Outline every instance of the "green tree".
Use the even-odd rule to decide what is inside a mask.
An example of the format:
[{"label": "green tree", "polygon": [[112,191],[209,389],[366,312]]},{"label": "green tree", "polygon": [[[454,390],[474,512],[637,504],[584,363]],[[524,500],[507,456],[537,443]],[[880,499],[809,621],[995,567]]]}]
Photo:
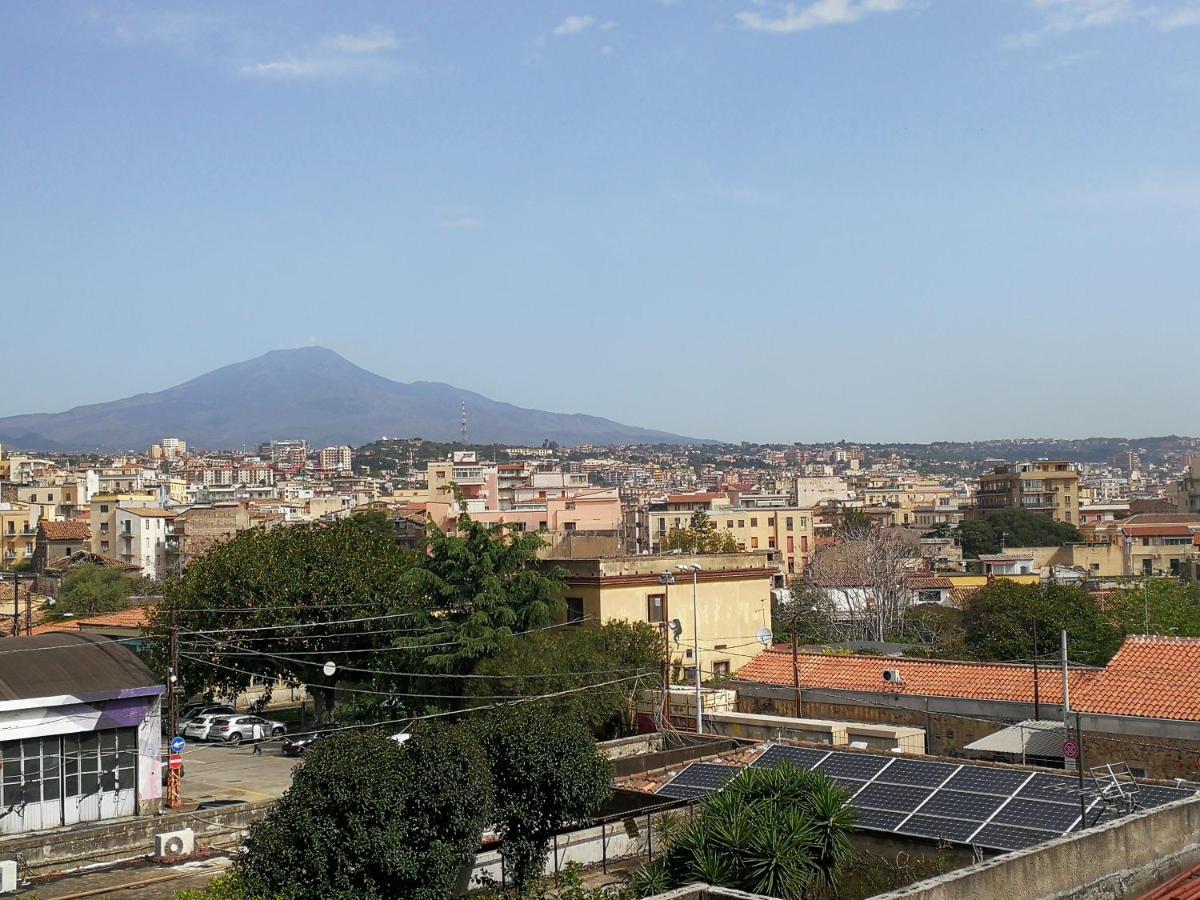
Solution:
[{"label": "green tree", "polygon": [[[612,622],[601,626],[585,626],[507,638],[496,654],[480,661],[472,673],[482,677],[469,680],[467,691],[473,697],[532,695],[561,691],[643,674],[653,676],[661,675],[665,652],[661,632],[647,623]],[[625,681],[611,686],[577,693],[545,701],[557,716],[583,722],[596,739],[609,739],[619,734],[637,682]]]},{"label": "green tree", "polygon": [[244,856],[234,867],[234,885],[248,897],[271,897],[279,900],[389,898],[432,900],[453,896],[462,868],[473,860],[491,810],[491,790],[487,762],[473,734],[461,725],[421,731],[403,747],[380,731],[345,732],[313,747],[293,776],[292,785],[265,820],[251,827]]},{"label": "green tree", "polygon": [[137,585],[137,581],[116,569],[92,565],[86,565],[73,568],[64,579],[57,600],[55,615],[60,618],[68,613],[75,617],[91,616],[118,611],[129,607],[129,599]]},{"label": "green tree", "polygon": [[688,528],[672,528],[664,539],[661,548],[664,552],[703,553],[730,553],[739,552],[736,540],[728,531],[721,531],[702,509],[694,512]]},{"label": "green tree", "polygon": [[531,886],[541,874],[551,837],[565,826],[593,815],[612,793],[612,765],[597,749],[594,739],[581,722],[559,717],[550,707],[539,703],[507,707],[476,724],[483,750],[491,766],[494,795],[494,822],[502,838],[501,855],[518,896]]},{"label": "green tree", "polygon": [[982,553],[999,553],[1002,545],[1011,547],[1059,546],[1069,543],[1077,542],[1082,539],[1078,529],[1073,525],[1056,521],[1046,514],[1019,508],[1010,508],[990,512],[981,519],[964,521],[958,527],[958,538],[965,558],[976,558]]},{"label": "green tree", "polygon": [[721,791],[703,800],[690,818],[668,831],[665,855],[635,880],[644,894],[697,881],[788,900],[833,894],[844,876],[853,851],[849,833],[857,820],[846,791],[822,774],[784,765],[768,769],[746,768]]},{"label": "green tree", "polygon": [[1140,585],[1126,587],[1112,593],[1106,600],[1105,608],[1119,634],[1124,635],[1143,633],[1200,637],[1200,585],[1194,584],[1185,585],[1168,578],[1145,579]]},{"label": "green tree", "polygon": [[[182,630],[180,679],[185,692],[233,695],[247,687],[254,676],[307,684],[316,701],[328,711],[338,675],[324,676],[321,661],[312,651],[353,651],[355,664],[366,669],[375,658],[362,651],[386,651],[394,642],[395,633],[427,621],[410,576],[417,565],[416,555],[397,546],[385,516],[369,512],[329,524],[317,523],[244,531],[193,560],[181,576],[165,584],[165,602],[158,606],[149,630],[165,637],[173,622]],[[168,642],[152,642],[160,650]]]},{"label": "green tree", "polygon": [[974,658],[987,661],[1030,659],[1034,656],[1033,638],[1035,621],[1039,637],[1039,651],[1042,655],[1053,654],[1058,646],[1060,632],[1065,629],[1068,633],[1070,659],[1093,665],[1104,665],[1120,645],[1123,636],[1105,615],[1095,597],[1078,587],[1051,583],[1025,585],[998,578],[970,596],[964,605],[962,623],[966,648]]}]

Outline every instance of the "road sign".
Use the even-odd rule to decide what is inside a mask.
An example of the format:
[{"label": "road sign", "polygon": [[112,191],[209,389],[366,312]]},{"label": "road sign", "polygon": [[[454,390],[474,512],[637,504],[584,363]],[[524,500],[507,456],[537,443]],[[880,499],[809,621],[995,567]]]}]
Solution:
[{"label": "road sign", "polygon": [[183,759],[182,754],[171,754],[169,758],[169,768],[173,770],[182,770],[183,766]]},{"label": "road sign", "polygon": [[1062,753],[1065,759],[1077,759],[1080,754],[1080,749],[1078,744],[1074,741],[1068,740],[1063,743],[1062,748]]},{"label": "road sign", "polygon": [[170,742],[170,750],[172,754],[178,754],[182,753],[185,747],[185,739],[181,736],[174,736]]}]

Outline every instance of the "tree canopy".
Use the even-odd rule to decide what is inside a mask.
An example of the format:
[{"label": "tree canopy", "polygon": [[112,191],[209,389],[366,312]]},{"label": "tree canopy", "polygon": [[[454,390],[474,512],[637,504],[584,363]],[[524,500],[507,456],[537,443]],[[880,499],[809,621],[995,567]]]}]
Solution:
[{"label": "tree canopy", "polygon": [[590,733],[580,722],[558,716],[543,703],[511,706],[475,723],[479,739],[491,767],[494,796],[493,820],[503,840],[501,855],[518,896],[541,875],[551,837],[565,825],[593,815],[612,793],[612,765],[599,751]]},{"label": "tree canopy", "polygon": [[992,511],[981,519],[963,521],[958,528],[958,538],[965,558],[975,558],[984,553],[999,553],[1002,546],[1015,547],[1057,546],[1082,540],[1081,535],[1075,525],[1055,521],[1049,515],[1020,508],[1011,508]]},{"label": "tree canopy", "polygon": [[[498,695],[530,695],[560,691],[643,674],[654,676],[661,674],[665,651],[661,632],[647,623],[614,622],[595,627],[574,627],[505,639],[494,656],[479,661],[472,674],[488,677],[468,680],[467,693],[482,698]],[[597,739],[606,739],[618,736],[635,682],[625,681],[608,687],[564,696],[546,702],[557,715],[582,721]]]},{"label": "tree canopy", "polygon": [[673,528],[668,532],[662,543],[661,549],[665,552],[702,553],[731,553],[738,552],[737,542],[733,535],[718,528],[702,509],[693,513],[689,526],[683,529]]},{"label": "tree canopy", "polygon": [[1040,655],[1053,655],[1057,650],[1060,632],[1065,629],[1068,634],[1070,659],[1093,665],[1104,665],[1121,645],[1123,634],[1104,613],[1096,597],[1076,586],[1051,583],[1021,584],[1005,579],[997,579],[971,595],[964,604],[962,622],[964,643],[970,655],[977,659],[995,661],[1031,659],[1034,655],[1033,638],[1035,621],[1037,626]]},{"label": "tree canopy", "polygon": [[126,575],[117,569],[93,565],[83,565],[70,570],[63,580],[57,599],[56,616],[60,617],[68,613],[75,617],[92,616],[119,611],[128,607],[131,596],[138,584],[137,580]]},{"label": "tree canopy", "polygon": [[452,727],[425,729],[403,746],[379,731],[354,731],[336,735],[314,746],[294,773],[292,785],[264,820],[251,828],[244,856],[236,864],[232,879],[241,896],[277,898],[281,900],[375,898],[409,898],[433,900],[451,896],[464,865],[473,860],[490,815],[492,794],[487,762],[473,735],[466,728]]}]

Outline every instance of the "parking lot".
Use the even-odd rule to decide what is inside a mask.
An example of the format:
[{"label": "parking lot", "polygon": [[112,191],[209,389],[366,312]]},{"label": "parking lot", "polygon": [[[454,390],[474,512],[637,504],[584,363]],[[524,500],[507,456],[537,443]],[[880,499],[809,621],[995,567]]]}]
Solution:
[{"label": "parking lot", "polygon": [[236,747],[215,743],[187,742],[184,753],[184,776],[182,789],[184,800],[201,803],[222,800],[242,800],[249,801],[278,798],[290,785],[292,770],[300,759],[282,756],[277,742],[264,744],[262,756],[254,755],[252,746],[244,745]]}]

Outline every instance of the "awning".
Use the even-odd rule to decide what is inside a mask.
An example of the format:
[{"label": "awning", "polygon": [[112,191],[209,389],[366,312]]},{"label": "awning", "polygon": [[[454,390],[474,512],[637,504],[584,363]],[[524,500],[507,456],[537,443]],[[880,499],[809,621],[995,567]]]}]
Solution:
[{"label": "awning", "polygon": [[1062,757],[1062,746],[1066,739],[1063,723],[1045,720],[1027,720],[1002,729],[966,745],[965,750],[1022,755],[1031,755],[1049,757]]}]

